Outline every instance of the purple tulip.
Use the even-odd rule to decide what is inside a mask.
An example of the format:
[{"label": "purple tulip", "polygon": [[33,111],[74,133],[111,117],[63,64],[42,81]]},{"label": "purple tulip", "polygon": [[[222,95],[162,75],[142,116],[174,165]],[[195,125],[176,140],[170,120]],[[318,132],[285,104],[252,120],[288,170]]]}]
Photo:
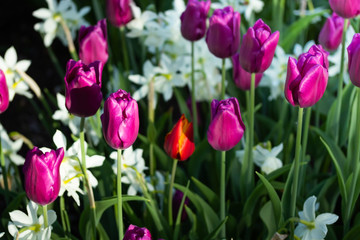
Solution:
[{"label": "purple tulip", "polygon": [[328,68],[329,64],[327,58],[329,54],[328,52],[324,51],[321,45],[313,45],[308,52],[300,55],[298,62],[295,58],[289,57],[287,69],[287,76],[285,86],[285,98],[294,106],[300,106],[301,108],[310,107],[320,100],[324,93],[328,82]]},{"label": "purple tulip", "polygon": [[359,14],[360,14],[360,1],[358,0],[329,0],[329,3],[332,10],[338,15],[344,18],[353,18]]},{"label": "purple tulip", "polygon": [[70,113],[80,117],[86,117],[94,115],[99,108],[102,100],[101,85],[101,80],[103,65],[100,61],[96,61],[88,65],[86,65],[80,60],[77,62],[71,59],[67,64],[66,74],[64,80],[65,80],[66,94],[66,107]]},{"label": "purple tulip", "polygon": [[[182,199],[184,195],[184,193],[178,190],[176,190],[174,195],[173,197],[173,201],[172,208],[174,215],[173,213],[174,220],[176,220],[181,203]],[[186,197],[184,203],[183,211],[182,212],[181,217],[181,221],[185,221],[187,217],[187,214],[185,209],[185,205],[189,205],[189,199],[190,198]]]},{"label": "purple tulip", "polygon": [[190,41],[196,41],[200,39],[205,35],[206,27],[206,21],[207,15],[209,11],[211,2],[210,0],[204,1],[193,0],[189,0],[186,9],[182,14],[180,18],[181,20],[181,30],[182,36],[186,39]]},{"label": "purple tulip", "polygon": [[207,134],[207,138],[210,145],[215,149],[221,151],[225,151],[229,150],[235,146],[241,139],[245,130],[245,126],[243,122],[241,117],[239,104],[236,98],[233,97],[231,98],[219,101],[214,99],[211,104],[211,122],[208,129]]},{"label": "purple tulip", "polygon": [[44,153],[36,147],[35,147],[27,153],[26,159],[23,167],[25,186],[25,190],[28,198],[37,203],[41,205],[46,205],[54,201],[58,196],[60,190],[61,182],[60,174],[59,169],[64,156],[64,149],[62,148],[57,149],[56,151],[52,150],[49,152]]},{"label": "purple tulip", "polygon": [[2,113],[8,108],[9,102],[9,94],[6,79],[4,74],[2,70],[0,68],[0,113]]},{"label": "purple tulip", "polygon": [[243,37],[243,40],[240,49],[240,63],[243,69],[251,73],[261,73],[265,71],[270,65],[272,61],[276,49],[280,34],[279,31],[272,33],[270,27],[264,23],[261,19],[258,19],[254,25],[254,26],[249,28],[247,32]]},{"label": "purple tulip", "polygon": [[353,38],[351,43],[348,47],[347,49],[348,53],[349,65],[348,63],[349,73],[350,79],[355,86],[360,87],[360,34],[356,33]]},{"label": "purple tulip", "polygon": [[340,44],[342,40],[342,36],[344,23],[344,18],[340,17],[335,13],[333,13],[332,16],[327,19],[323,27],[320,32],[319,37],[319,43],[325,48],[332,51],[337,49]]},{"label": "purple tulip", "polygon": [[109,96],[105,102],[104,107],[104,112],[101,116],[102,125],[103,129],[103,134],[106,141],[112,148],[117,149],[125,149],[131,146],[135,141],[137,137],[139,129],[139,120],[138,105],[136,101],[125,91],[120,88],[117,92],[113,93]]},{"label": "purple tulip", "polygon": [[240,13],[234,11],[231,6],[228,6],[223,9],[216,9],[213,13],[212,17],[210,18],[210,22],[209,27],[206,34],[206,42],[208,46],[210,52],[219,58],[225,58],[230,57],[236,53],[239,47],[240,39],[240,22],[241,20]]},{"label": "purple tulip", "polygon": [[106,3],[107,17],[111,24],[117,27],[120,27],[126,25],[132,18],[132,13],[130,5],[131,0],[106,0]]},{"label": "purple tulip", "polygon": [[[239,54],[234,54],[236,55],[232,56],[233,68],[233,78],[236,85],[236,86],[245,91],[248,90],[250,90],[251,84],[251,73],[248,72],[244,70],[241,66],[239,59]],[[261,73],[257,73],[255,76],[255,88],[258,86],[262,78],[263,74]]]},{"label": "purple tulip", "polygon": [[147,228],[143,227],[143,228],[130,224],[126,232],[125,233],[123,240],[150,240],[152,239],[150,231]]},{"label": "purple tulip", "polygon": [[86,26],[81,26],[79,33],[79,57],[85,64],[89,64],[95,61],[101,61],[105,65],[108,59],[108,55],[107,32],[107,27],[106,20],[102,19],[94,26],[84,27]]}]

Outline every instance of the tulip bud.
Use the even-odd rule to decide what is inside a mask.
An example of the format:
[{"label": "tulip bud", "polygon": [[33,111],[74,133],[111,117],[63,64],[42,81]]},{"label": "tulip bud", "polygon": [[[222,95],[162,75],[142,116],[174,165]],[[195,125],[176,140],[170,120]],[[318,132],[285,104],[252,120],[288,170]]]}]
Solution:
[{"label": "tulip bud", "polygon": [[56,199],[58,195],[60,190],[61,182],[59,168],[64,156],[64,149],[62,148],[57,149],[56,151],[52,150],[49,152],[44,153],[36,147],[28,152],[25,161],[23,168],[25,185],[25,190],[27,195],[29,199],[41,205],[46,205],[52,202]]},{"label": "tulip bud", "polygon": [[294,106],[299,106],[302,108],[309,107],[315,104],[324,95],[328,80],[328,67],[329,65],[327,57],[330,54],[322,49],[321,45],[313,45],[308,52],[300,55],[298,61],[291,57],[289,57],[287,69],[287,74],[285,86],[285,98]]},{"label": "tulip bud", "polygon": [[229,150],[235,146],[241,139],[245,130],[245,126],[242,120],[238,100],[233,97],[231,98],[219,101],[214,99],[211,104],[211,122],[208,129],[207,134],[207,138],[210,145],[215,149],[221,151],[225,151]]},{"label": "tulip bud", "polygon": [[147,228],[143,227],[143,228],[130,224],[126,232],[125,233],[123,240],[150,240],[152,239],[150,231]]},{"label": "tulip bud", "polygon": [[65,80],[66,94],[66,107],[70,113],[80,117],[86,117],[94,115],[99,108],[102,100],[101,84],[101,80],[103,65],[100,61],[96,61],[86,66],[81,60],[77,62],[71,59],[67,64],[66,74],[64,80]]},{"label": "tulip bud", "polygon": [[271,33],[270,27],[264,23],[261,19],[258,19],[252,28],[251,26],[243,37],[243,40],[240,49],[240,63],[244,70],[251,73],[261,73],[265,71],[270,65],[274,56],[280,33],[278,31]]},{"label": "tulip bud", "polygon": [[332,10],[338,15],[344,18],[353,18],[359,14],[360,14],[360,1],[358,0],[329,0],[329,3]]},{"label": "tulip bud", "polygon": [[337,49],[340,44],[342,40],[342,36],[344,23],[344,18],[340,17],[335,13],[333,13],[332,16],[327,19],[323,27],[320,32],[319,37],[319,43],[325,48],[332,51]]},{"label": "tulip bud", "polygon": [[[173,198],[172,210],[174,214],[173,216],[175,221],[176,220],[181,203],[182,199],[184,195],[184,193],[178,190],[176,190],[174,195]],[[187,217],[187,214],[185,209],[185,205],[189,205],[189,198],[187,197],[185,197],[184,206],[182,210],[181,217],[181,221],[185,221]]]},{"label": "tulip bud", "polygon": [[210,52],[219,58],[225,58],[230,57],[236,53],[239,47],[240,41],[240,22],[241,20],[240,13],[234,11],[231,6],[228,6],[223,9],[216,9],[213,13],[212,17],[210,17],[210,22],[209,27],[206,34],[206,42],[208,46]]},{"label": "tulip bud", "polygon": [[[239,59],[239,54],[234,54],[236,55],[232,56],[233,68],[233,78],[236,85],[236,86],[245,91],[248,90],[250,90],[251,84],[251,73],[248,72],[244,70],[241,66]],[[257,73],[255,76],[255,88],[258,86],[262,78],[263,74],[261,73]]]},{"label": "tulip bud", "polygon": [[164,148],[166,152],[171,158],[176,159],[183,161],[187,159],[191,156],[195,149],[195,145],[193,139],[193,126],[191,122],[189,123],[184,114],[183,114],[176,124],[172,129],[165,137]]},{"label": "tulip bud", "polygon": [[101,61],[105,65],[108,59],[108,55],[107,32],[107,27],[106,20],[102,18],[96,25],[87,27],[83,26],[82,25],[79,31],[79,56],[83,63],[89,64],[95,61]]},{"label": "tulip bud", "polygon": [[103,134],[106,141],[112,148],[117,149],[125,149],[131,146],[135,141],[137,137],[139,129],[139,120],[138,105],[136,101],[125,90],[120,89],[116,92],[111,94],[106,100],[104,106],[104,112],[101,116],[101,120],[103,129]]},{"label": "tulip bud", "polygon": [[4,74],[2,70],[0,68],[0,113],[2,113],[8,108],[9,102],[9,94],[6,79]]},{"label": "tulip bud", "polygon": [[349,62],[348,66],[350,79],[353,84],[358,87],[360,87],[360,34],[356,33],[353,37],[351,44],[349,45],[347,49],[348,53],[348,58]]},{"label": "tulip bud", "polygon": [[182,14],[180,18],[181,20],[181,30],[182,36],[186,39],[190,41],[196,41],[200,39],[205,35],[206,27],[206,20],[208,12],[210,8],[211,0],[203,1],[199,2],[198,0],[189,0],[186,9]]},{"label": "tulip bud", "polygon": [[117,27],[120,27],[126,25],[132,18],[132,14],[130,4],[130,0],[106,0],[106,3],[107,17],[111,24]]}]

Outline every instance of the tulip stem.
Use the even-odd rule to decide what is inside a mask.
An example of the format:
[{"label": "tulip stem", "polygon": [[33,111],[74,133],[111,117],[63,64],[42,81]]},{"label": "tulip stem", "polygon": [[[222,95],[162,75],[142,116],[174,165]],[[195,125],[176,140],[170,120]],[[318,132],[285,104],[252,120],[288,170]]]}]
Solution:
[{"label": "tulip stem", "polygon": [[92,188],[90,184],[90,183],[87,172],[86,163],[85,143],[85,136],[84,132],[85,122],[85,117],[81,117],[80,128],[80,139],[81,157],[82,169],[84,177],[84,182],[89,201],[90,208],[91,212],[91,219],[93,234],[93,238],[96,239],[96,207]]},{"label": "tulip stem", "polygon": [[[225,200],[226,176],[226,151],[221,151],[221,161],[220,172],[221,170],[220,177],[220,221],[222,221],[225,219],[226,213]],[[221,239],[226,239],[226,226],[224,225],[221,230]]]},{"label": "tulip stem", "polygon": [[195,59],[194,54],[195,50],[194,47],[194,43],[192,40],[191,45],[191,81],[192,87],[191,91],[192,109],[193,127],[194,137],[195,143],[197,143],[199,139],[198,124],[197,114],[197,110],[195,94],[195,78],[194,73],[195,69],[194,64]]},{"label": "tulip stem", "polygon": [[[293,162],[294,168],[294,173],[292,189],[290,211],[291,217],[295,217],[296,203],[298,189],[298,185],[299,175],[300,164],[299,160],[300,160],[301,140],[302,130],[303,112],[303,108],[299,107],[298,116],[298,121],[296,142],[295,151],[295,158]],[[290,237],[294,236],[294,223],[292,223],[291,226],[291,235]]]},{"label": "tulip stem", "polygon": [[64,17],[59,16],[60,23],[64,31],[67,42],[68,42],[68,46],[69,52],[71,55],[73,59],[73,60],[77,61],[79,60],[72,37],[70,30],[65,21],[63,18]]},{"label": "tulip stem", "polygon": [[343,86],[344,68],[345,62],[344,64],[345,49],[346,33],[349,19],[344,19],[344,24],[342,37],[342,41],[341,58],[340,72],[338,84],[337,100],[336,113],[336,119],[334,127],[335,137],[335,143],[339,143],[339,135],[340,118],[341,112],[342,98]]},{"label": "tulip stem", "polygon": [[122,49],[123,51],[124,65],[125,70],[126,74],[129,74],[129,63],[127,50],[126,43],[125,28],[123,25],[121,28],[120,26],[121,39]]},{"label": "tulip stem", "polygon": [[[307,145],[308,139],[308,135],[310,122],[311,116],[311,107],[307,107],[305,111],[305,120],[303,130],[302,144],[301,155],[301,162],[305,162]],[[304,174],[306,167],[307,166],[302,166],[300,170],[300,180],[301,180],[299,192],[301,193],[302,191],[302,186],[305,186],[305,174]],[[302,184],[303,182],[304,184]]]},{"label": "tulip stem", "polygon": [[0,133],[0,157],[2,173],[4,183],[5,191],[5,202],[8,203],[8,185],[7,173],[6,168],[4,154],[2,147],[1,132]]},{"label": "tulip stem", "polygon": [[[148,105],[148,126],[152,125],[154,124],[155,116],[155,111],[154,100],[155,96],[154,85],[154,78],[152,78],[149,83]],[[152,140],[154,140],[151,138],[150,140],[149,135],[148,137],[150,141],[149,149],[150,165],[150,171],[151,181],[153,185],[154,183],[153,178],[155,175],[155,168],[154,149],[154,144]]]},{"label": "tulip stem", "polygon": [[122,176],[121,171],[122,167],[121,158],[122,158],[121,154],[122,150],[118,148],[117,153],[117,196],[118,212],[118,216],[119,234],[119,240],[122,240],[123,238],[123,220],[122,222],[123,217],[122,212],[122,185],[121,178]]},{"label": "tulip stem", "polygon": [[222,75],[221,90],[221,99],[224,99],[225,95],[225,77],[226,73],[225,64],[226,59],[224,59],[226,58],[222,59]]},{"label": "tulip stem", "polygon": [[[353,174],[351,186],[350,193],[348,200],[350,202],[346,203],[345,203],[347,207],[345,214],[344,225],[344,236],[349,230],[349,226],[351,218],[352,212],[352,210],[355,205],[357,198],[354,198],[356,190],[358,180],[359,170],[360,152],[360,148],[357,147],[356,152],[354,155],[353,164],[352,163]],[[360,124],[356,124],[354,146],[359,146],[360,144]],[[356,109],[357,119],[360,119],[360,88],[357,88],[357,107]]]},{"label": "tulip stem", "polygon": [[48,226],[48,220],[47,209],[47,205],[43,205],[43,207],[42,205],[43,209],[44,223],[44,228],[46,229]]},{"label": "tulip stem", "polygon": [[174,159],[172,168],[171,179],[169,187],[168,204],[168,209],[169,225],[172,226],[173,224],[172,206],[172,191],[174,183],[176,171],[177,164],[178,160],[176,159]]}]

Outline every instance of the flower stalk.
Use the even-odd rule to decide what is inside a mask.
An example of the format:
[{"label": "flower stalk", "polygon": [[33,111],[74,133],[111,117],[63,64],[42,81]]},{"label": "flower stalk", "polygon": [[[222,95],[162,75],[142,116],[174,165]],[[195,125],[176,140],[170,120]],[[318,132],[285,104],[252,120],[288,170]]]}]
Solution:
[{"label": "flower stalk", "polygon": [[194,63],[195,59],[194,54],[195,49],[194,48],[194,43],[192,40],[191,45],[191,83],[192,87],[191,92],[192,110],[193,121],[194,135],[194,142],[197,143],[199,139],[198,125],[197,112],[196,100],[195,93],[195,78],[194,74],[195,70]]},{"label": "flower stalk", "polygon": [[2,146],[1,133],[0,134],[0,156],[1,166],[3,178],[5,190],[5,200],[7,204],[8,202],[8,190],[9,192],[8,183],[7,172],[5,162],[4,154]]},{"label": "flower stalk", "polygon": [[226,71],[225,67],[225,63],[226,59],[224,57],[222,60],[222,75],[221,90],[221,97],[219,98],[224,99],[225,95],[225,88],[226,90],[225,81]]},{"label": "flower stalk", "polygon": [[44,228],[46,229],[48,226],[48,220],[47,209],[47,205],[43,205],[43,207],[42,205],[43,209],[44,223]]},{"label": "flower stalk", "polygon": [[120,28],[121,42],[122,46],[124,62],[124,66],[126,74],[129,74],[129,70],[130,70],[129,66],[129,62],[127,48],[126,44],[125,27],[123,26],[121,27]]},{"label": "flower stalk", "polygon": [[117,194],[118,214],[119,236],[119,240],[122,240],[123,238],[123,223],[122,218],[123,220],[122,213],[122,187],[121,176],[122,178],[121,169],[122,163],[121,158],[122,158],[121,154],[122,150],[118,148],[117,153]]},{"label": "flower stalk", "polygon": [[79,58],[77,54],[73,40],[71,34],[70,30],[65,21],[63,17],[61,16],[59,16],[59,20],[62,27],[64,31],[66,39],[68,43],[68,48],[69,52],[74,60],[77,61],[79,60]]},{"label": "flower stalk", "polygon": [[174,183],[176,171],[177,164],[178,160],[176,159],[174,159],[172,168],[171,179],[169,187],[168,204],[168,209],[169,225],[172,226],[173,224],[172,206],[172,191]]},{"label": "flower stalk", "polygon": [[[220,177],[220,219],[222,222],[225,218],[226,214],[225,200],[226,201],[225,195],[226,181],[226,151],[221,151],[221,161],[220,172],[221,170]],[[226,239],[226,229],[225,225],[224,225],[221,230],[221,239]]]}]

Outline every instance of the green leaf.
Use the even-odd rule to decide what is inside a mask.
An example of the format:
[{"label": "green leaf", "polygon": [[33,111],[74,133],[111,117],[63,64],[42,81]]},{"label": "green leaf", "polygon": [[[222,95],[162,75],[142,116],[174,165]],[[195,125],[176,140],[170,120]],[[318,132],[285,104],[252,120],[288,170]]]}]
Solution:
[{"label": "green leaf", "polygon": [[217,194],[214,192],[208,187],[204,184],[200,182],[200,181],[193,177],[191,177],[192,180],[199,189],[201,192],[206,198],[212,207],[214,209],[218,209],[220,202],[219,204],[219,199]]},{"label": "green leaf", "polygon": [[186,188],[186,190],[183,194],[183,196],[181,201],[180,206],[178,210],[178,214],[177,215],[175,224],[174,237],[173,239],[176,240],[178,239],[179,231],[180,230],[181,218],[183,211],[183,209],[185,201],[189,187],[190,183],[190,181],[188,180]]},{"label": "green leaf", "polygon": [[320,16],[330,11],[326,10],[323,10],[323,11],[310,15],[305,16],[296,21],[288,27],[284,33],[281,33],[280,37],[281,37],[279,44],[285,51],[285,52],[289,52],[291,47],[292,47],[297,40],[298,36],[303,33],[304,30],[310,25],[312,20],[316,17]]},{"label": "green leaf", "polygon": [[205,238],[205,240],[208,240],[217,239],[217,237],[226,223],[228,219],[228,216],[226,216],[224,220],[220,223],[218,227]]},{"label": "green leaf", "polygon": [[177,102],[179,106],[181,114],[182,113],[186,115],[184,116],[188,119],[191,119],[191,115],[188,107],[185,100],[184,100],[183,96],[180,92],[179,89],[175,88],[173,88]]},{"label": "green leaf", "polygon": [[150,203],[146,202],[145,203],[146,205],[148,210],[150,213],[157,229],[159,236],[163,238],[168,239],[168,235],[170,235],[164,230],[167,230],[163,227],[166,226],[166,221],[163,216],[163,215],[160,214],[158,209],[154,208]]},{"label": "green leaf", "polygon": [[266,202],[260,211],[260,217],[264,223],[268,231],[268,235],[267,235],[266,239],[271,239],[271,238],[275,233],[277,230],[275,215],[273,210],[274,210],[272,206],[271,201]]},{"label": "green leaf", "polygon": [[[358,106],[358,98],[359,96],[356,97],[356,92],[354,88],[354,97],[352,103],[351,111],[350,124],[348,134],[347,158],[346,165],[346,169],[345,173],[349,173],[354,171],[354,166],[356,166],[355,161],[359,161],[357,153],[358,153],[359,149],[359,145],[358,138],[360,133],[359,132],[358,127],[360,120],[357,116],[358,116],[358,110],[360,106]],[[351,85],[353,84],[348,84]]]},{"label": "green leaf", "polygon": [[347,233],[343,239],[344,240],[349,240],[358,239],[358,238],[360,234],[360,225],[359,225],[355,227],[354,227]]},{"label": "green leaf", "polygon": [[281,213],[281,204],[280,199],[274,188],[270,183],[264,176],[257,172],[256,173],[265,186],[267,190],[272,204],[275,220],[276,227],[278,227],[280,225]]}]

